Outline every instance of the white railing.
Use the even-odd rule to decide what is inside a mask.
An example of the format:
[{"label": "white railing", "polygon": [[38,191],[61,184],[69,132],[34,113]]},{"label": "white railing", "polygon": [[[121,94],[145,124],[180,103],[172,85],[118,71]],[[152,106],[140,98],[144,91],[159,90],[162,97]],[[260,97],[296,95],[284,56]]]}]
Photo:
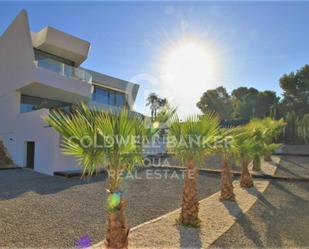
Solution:
[{"label": "white railing", "polygon": [[38,68],[43,68],[58,74],[59,75],[80,80],[88,83],[92,83],[92,75],[87,71],[81,68],[77,68],[55,60],[49,58],[45,58],[43,59],[35,60],[34,63]]}]

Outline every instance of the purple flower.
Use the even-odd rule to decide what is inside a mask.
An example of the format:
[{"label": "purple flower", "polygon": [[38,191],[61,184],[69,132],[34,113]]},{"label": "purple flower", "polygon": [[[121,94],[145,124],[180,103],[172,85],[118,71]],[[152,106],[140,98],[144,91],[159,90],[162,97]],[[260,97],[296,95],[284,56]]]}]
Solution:
[{"label": "purple flower", "polygon": [[80,239],[75,242],[75,244],[76,248],[81,249],[86,248],[91,246],[91,240],[90,236],[86,235],[85,235],[81,237],[80,238]]}]

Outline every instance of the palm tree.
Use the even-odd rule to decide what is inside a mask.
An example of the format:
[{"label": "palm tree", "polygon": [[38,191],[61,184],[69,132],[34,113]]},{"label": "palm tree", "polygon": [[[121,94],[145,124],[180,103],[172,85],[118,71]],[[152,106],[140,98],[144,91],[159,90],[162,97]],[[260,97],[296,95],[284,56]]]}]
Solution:
[{"label": "palm tree", "polygon": [[223,129],[223,128],[219,130],[219,136],[217,136],[216,141],[216,146],[213,147],[213,151],[222,155],[222,161],[221,159],[222,164],[221,179],[221,188],[220,199],[223,200],[233,200],[235,199],[235,195],[233,191],[234,187],[233,186],[233,174],[231,173],[230,166],[230,156],[232,152],[232,144],[231,142],[233,138],[233,134],[231,129]]},{"label": "palm tree", "polygon": [[147,104],[145,105],[150,106],[151,112],[151,117],[153,121],[155,119],[157,115],[157,111],[160,106],[160,99],[157,94],[153,93],[150,93],[150,94],[147,99]]},{"label": "palm tree", "polygon": [[250,132],[243,128],[235,128],[234,132],[232,149],[234,154],[239,162],[240,162],[242,169],[242,171],[240,179],[240,186],[246,188],[254,187],[253,186],[254,184],[250,173],[248,167],[250,162],[254,156],[258,147],[256,143],[254,138]]},{"label": "palm tree", "polygon": [[[253,164],[252,170],[255,171],[260,171],[261,169],[261,156],[263,156],[264,139],[262,130],[258,128],[254,128],[251,130],[252,134],[252,135],[256,145],[256,149],[253,156],[253,160],[252,164]],[[250,129],[249,130],[250,132]]]},{"label": "palm tree", "polygon": [[274,138],[276,138],[283,130],[285,123],[282,119],[278,121],[268,118],[263,120],[258,119],[254,119],[250,121],[250,122],[246,127],[247,131],[251,133],[255,140],[256,144],[256,152],[253,158],[253,166],[252,170],[257,171],[261,170],[261,156],[266,157],[266,160],[271,160],[270,156],[275,150],[281,146],[280,144],[276,144],[272,142]]},{"label": "palm tree", "polygon": [[273,145],[272,144],[278,137],[283,131],[286,125],[286,124],[283,119],[277,120],[273,119],[268,117],[261,120],[261,125],[262,125],[264,129],[268,129],[268,132],[265,133],[265,147],[264,160],[267,161],[271,161],[271,154],[273,153],[274,149]]},{"label": "palm tree", "polygon": [[113,112],[109,114],[100,109],[92,108],[87,107],[84,103],[74,109],[72,113],[68,114],[58,111],[53,111],[45,119],[55,130],[63,136],[62,150],[64,154],[76,157],[78,163],[83,170],[83,175],[91,175],[100,167],[104,167],[108,173],[108,201],[107,210],[108,216],[107,220],[106,245],[107,248],[128,248],[128,237],[129,229],[124,215],[125,201],[121,189],[122,172],[132,170],[134,166],[143,164],[143,160],[141,152],[141,144],[132,138],[143,134],[144,128],[141,118],[130,114],[127,110],[123,110],[119,113]]},{"label": "palm tree", "polygon": [[186,166],[186,172],[183,191],[181,211],[178,221],[181,225],[198,227],[200,222],[198,216],[199,206],[197,184],[198,168],[197,170],[196,164],[202,161],[205,155],[205,151],[208,150],[214,139],[218,131],[219,122],[216,116],[211,113],[209,113],[200,118],[197,116],[191,116],[187,118],[182,123],[176,115],[175,115],[172,120],[169,131],[169,141],[173,141],[169,145],[171,151],[175,153],[182,163],[182,164]]}]

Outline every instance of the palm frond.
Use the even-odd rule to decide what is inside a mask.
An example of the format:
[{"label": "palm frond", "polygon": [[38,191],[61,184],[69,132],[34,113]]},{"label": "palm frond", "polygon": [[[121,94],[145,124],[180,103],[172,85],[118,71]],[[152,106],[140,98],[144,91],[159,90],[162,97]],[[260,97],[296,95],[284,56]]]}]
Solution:
[{"label": "palm frond", "polygon": [[103,166],[110,170],[130,170],[136,165],[143,163],[141,151],[142,146],[136,137],[143,134],[144,127],[141,117],[132,115],[125,109],[119,113],[114,112],[108,113],[101,109],[90,107],[83,103],[77,105],[71,113],[67,113],[57,110],[51,111],[49,116],[44,117],[45,121],[62,136],[61,150],[64,154],[74,156],[78,164],[83,170],[83,174],[93,174],[97,168]]},{"label": "palm frond", "polygon": [[214,142],[217,135],[219,131],[219,121],[217,117],[212,113],[208,113],[201,117],[195,115],[188,116],[182,123],[176,114],[171,120],[171,122],[168,136],[170,141],[174,141],[170,145],[169,149],[173,152],[183,161],[190,156],[192,156],[197,160],[202,160],[206,152],[210,150],[211,146]]}]

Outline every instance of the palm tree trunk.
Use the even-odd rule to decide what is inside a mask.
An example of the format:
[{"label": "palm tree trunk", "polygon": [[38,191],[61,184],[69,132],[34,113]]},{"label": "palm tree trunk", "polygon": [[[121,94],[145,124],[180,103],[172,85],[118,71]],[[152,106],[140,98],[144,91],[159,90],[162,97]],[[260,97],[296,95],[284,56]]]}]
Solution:
[{"label": "palm tree trunk", "polygon": [[264,161],[271,161],[272,160],[271,156],[272,155],[268,153],[264,155]]},{"label": "palm tree trunk", "polygon": [[221,200],[233,200],[235,199],[235,195],[233,191],[232,176],[230,169],[228,158],[225,154],[223,157],[222,163],[221,182]]},{"label": "palm tree trunk", "polygon": [[[126,202],[121,194],[120,199],[118,206],[112,206],[112,209],[107,209],[107,227],[105,244],[104,245],[106,249],[128,249],[128,241],[129,229],[126,220],[125,216],[125,212]],[[112,174],[110,174],[110,169],[113,168],[110,163],[108,167],[109,171],[109,188],[108,190],[109,194],[114,194],[112,193],[121,192],[119,189],[119,174],[118,170],[114,170]]]},{"label": "palm tree trunk", "polygon": [[249,161],[247,160],[242,160],[241,165],[242,163],[242,172],[240,180],[240,186],[244,188],[249,188],[254,186],[253,181],[250,173],[248,169]]},{"label": "palm tree trunk", "polygon": [[253,163],[253,165],[252,170],[255,171],[260,171],[261,169],[261,160],[259,156],[257,155],[258,156],[254,156]]},{"label": "palm tree trunk", "polygon": [[126,220],[124,210],[125,212],[125,200],[121,197],[121,202],[118,208],[114,211],[108,212],[107,223],[107,228],[105,246],[106,249],[127,249],[128,247],[128,241],[129,229]]},{"label": "palm tree trunk", "polygon": [[184,185],[182,202],[181,213],[178,222],[183,225],[188,226],[198,227],[200,222],[199,217],[198,219],[199,205],[197,187],[197,181],[198,171],[195,164],[193,157],[190,157],[186,162],[186,167],[187,167]]}]

